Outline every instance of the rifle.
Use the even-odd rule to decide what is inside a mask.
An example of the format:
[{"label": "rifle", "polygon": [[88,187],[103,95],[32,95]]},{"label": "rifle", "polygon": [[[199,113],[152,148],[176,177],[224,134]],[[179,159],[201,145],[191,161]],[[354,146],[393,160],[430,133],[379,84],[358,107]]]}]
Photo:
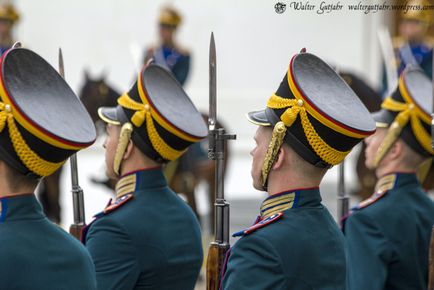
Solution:
[{"label": "rifle", "polygon": [[207,290],[218,290],[220,287],[221,272],[226,254],[230,247],[229,240],[229,204],[224,197],[224,169],[225,147],[226,140],[236,139],[236,135],[232,135],[226,134],[224,128],[216,128],[217,121],[216,116],[216,52],[213,32],[211,34],[209,60],[209,116],[208,120],[209,132],[208,136],[209,140],[209,144],[208,155],[210,159],[215,161],[215,188],[216,196],[214,205],[215,207],[215,240],[210,243],[207,260],[206,270]]},{"label": "rifle", "polygon": [[[429,261],[428,280],[428,290],[434,290],[434,226],[432,229],[430,242],[429,251]],[[434,150],[434,58],[432,63],[433,69],[432,81],[433,85],[433,90],[432,94],[433,102],[432,107],[433,105],[432,116],[431,127],[432,143],[432,147]],[[434,49],[433,51],[433,58],[434,56]]]},{"label": "rifle", "polygon": [[345,161],[344,161],[340,164],[339,168],[338,189],[338,221],[342,228],[342,219],[347,216],[348,216],[349,210],[349,198],[345,191],[345,178],[344,174],[345,170]]},{"label": "rifle", "polygon": [[[79,240],[81,240],[81,231],[85,224],[84,200],[83,195],[83,191],[79,185],[78,178],[78,174],[77,157],[75,153],[70,157],[71,171],[72,187],[73,203],[73,207],[74,223],[70,227],[69,231],[71,235],[72,235]],[[61,48],[59,48],[59,74],[64,78],[65,78],[63,57]]]}]

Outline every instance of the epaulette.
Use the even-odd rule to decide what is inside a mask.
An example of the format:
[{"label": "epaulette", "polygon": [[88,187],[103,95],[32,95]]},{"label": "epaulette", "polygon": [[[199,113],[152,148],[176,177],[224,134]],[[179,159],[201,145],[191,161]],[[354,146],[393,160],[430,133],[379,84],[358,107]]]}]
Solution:
[{"label": "epaulette", "polygon": [[266,218],[267,219],[262,220],[259,222],[244,230],[239,231],[233,234],[232,236],[235,237],[244,236],[252,233],[257,230],[266,226],[274,222],[279,219],[284,215],[283,212],[280,212],[273,215]]},{"label": "epaulette", "polygon": [[103,212],[105,214],[107,214],[117,209],[133,198],[133,194],[131,192],[130,194],[126,194],[116,199],[114,203],[111,203],[107,206],[106,207]]}]

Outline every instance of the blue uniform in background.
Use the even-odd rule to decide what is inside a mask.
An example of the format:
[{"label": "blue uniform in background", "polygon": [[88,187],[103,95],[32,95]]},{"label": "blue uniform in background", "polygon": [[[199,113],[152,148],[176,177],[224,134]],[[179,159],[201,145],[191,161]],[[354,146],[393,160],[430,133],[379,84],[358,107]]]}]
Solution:
[{"label": "blue uniform in background", "polygon": [[188,205],[169,188],[160,167],[131,173],[122,177],[117,184],[117,196],[115,201],[109,204],[106,208],[89,227],[85,239],[85,243],[95,263],[98,285],[98,289],[105,290],[116,289],[129,290],[127,289],[190,290],[194,288],[202,263],[203,256],[200,229],[197,219]]},{"label": "blue uniform in background", "polygon": [[309,289],[336,290],[345,290],[346,268],[344,245],[344,238],[337,225],[328,211],[321,203],[321,196],[318,188],[284,192],[268,197],[262,204],[261,213],[255,225],[248,229],[235,234],[244,236],[233,246],[230,252],[226,271],[223,277],[222,289],[229,290],[289,290],[305,290]]},{"label": "blue uniform in background", "polygon": [[182,86],[184,85],[189,74],[190,64],[190,55],[187,51],[183,51],[175,47],[160,46],[160,47],[148,49],[145,56],[145,60],[150,54],[153,58],[155,63],[159,65],[164,67],[171,72]]},{"label": "blue uniform in background", "polygon": [[428,275],[428,252],[432,226],[434,225],[434,204],[422,189],[415,174],[407,173],[394,173],[381,178],[377,184],[376,193],[369,199],[359,204],[345,222],[344,230],[348,246],[348,256],[349,290],[420,290],[427,289]]},{"label": "blue uniform in background", "polygon": [[31,289],[50,290],[91,290],[96,289],[95,270],[93,263],[89,254],[80,242],[71,236],[62,229],[49,221],[43,213],[40,205],[33,194],[27,194],[10,197],[0,198],[1,209],[0,222],[0,289],[9,290],[17,289],[27,290]]}]

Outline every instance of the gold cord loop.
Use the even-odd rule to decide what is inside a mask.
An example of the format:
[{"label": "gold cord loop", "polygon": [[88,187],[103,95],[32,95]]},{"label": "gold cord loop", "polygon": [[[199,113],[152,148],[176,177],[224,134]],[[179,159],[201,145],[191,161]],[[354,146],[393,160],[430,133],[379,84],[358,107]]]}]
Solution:
[{"label": "gold cord loop", "polygon": [[274,94],[268,99],[267,107],[274,109],[280,109],[287,108],[280,118],[287,127],[289,127],[294,123],[298,116],[300,116],[301,123],[308,142],[315,152],[321,159],[330,164],[333,165],[339,164],[346,156],[351,151],[340,151],[327,144],[318,134],[310,121],[305,107],[301,99],[286,99]]},{"label": "gold cord loop", "polygon": [[175,160],[184,153],[188,149],[182,150],[177,150],[168,145],[160,136],[155,126],[154,121],[152,117],[150,106],[146,104],[139,103],[130,98],[128,94],[124,93],[118,100],[118,104],[125,108],[136,111],[132,116],[131,121],[136,127],[141,127],[145,121],[149,138],[154,148],[164,159],[169,160]]},{"label": "gold cord loop", "polygon": [[[388,151],[397,139],[405,126],[410,122],[412,129],[412,131],[420,145],[433,156],[434,151],[431,147],[431,137],[423,126],[421,120],[430,122],[427,118],[425,114],[412,103],[403,103],[395,100],[388,96],[383,102],[381,106],[384,109],[398,113],[393,122],[390,126],[385,137],[380,145],[374,160],[374,167],[377,167]],[[404,100],[411,100],[407,95],[404,96]],[[401,86],[401,93],[406,94],[406,92]]]}]

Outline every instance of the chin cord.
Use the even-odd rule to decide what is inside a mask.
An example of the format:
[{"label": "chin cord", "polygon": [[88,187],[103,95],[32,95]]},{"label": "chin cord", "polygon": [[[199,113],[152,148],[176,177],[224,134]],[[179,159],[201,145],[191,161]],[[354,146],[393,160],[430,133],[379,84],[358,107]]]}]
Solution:
[{"label": "chin cord", "polygon": [[261,183],[264,190],[268,189],[267,188],[267,184],[268,176],[275,161],[277,157],[285,136],[287,128],[284,123],[280,121],[274,127],[271,140],[268,147],[264,160],[261,173]]},{"label": "chin cord", "polygon": [[122,162],[125,151],[130,141],[131,136],[133,129],[133,127],[131,123],[127,122],[122,126],[116,150],[113,164],[113,168],[116,175],[120,174],[119,170]]}]

